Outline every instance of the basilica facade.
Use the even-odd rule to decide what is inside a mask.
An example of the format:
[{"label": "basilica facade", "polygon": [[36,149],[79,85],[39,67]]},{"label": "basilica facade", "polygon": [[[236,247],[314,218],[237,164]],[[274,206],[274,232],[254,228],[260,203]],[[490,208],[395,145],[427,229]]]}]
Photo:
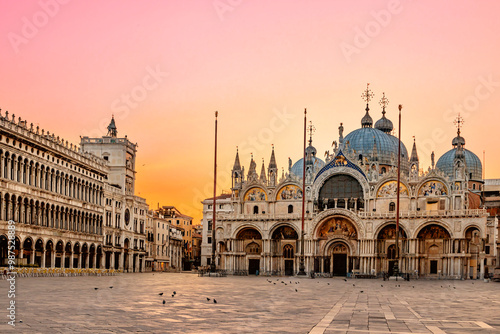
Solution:
[{"label": "basilica facade", "polygon": [[[436,161],[432,153],[432,165],[426,170],[421,169],[415,140],[410,155],[405,147],[393,134],[393,124],[386,116],[387,99],[381,99],[382,116],[375,124],[370,114],[369,104],[372,95],[368,89],[365,93],[366,109],[359,128],[344,136],[344,126],[340,123],[339,136],[334,143],[332,153],[326,152],[324,161],[317,156],[317,151],[312,144],[312,128],[305,158],[293,163],[289,161],[288,173],[279,176],[273,148],[267,170],[263,164],[259,175],[253,156],[246,174],[237,151],[232,174],[232,187],[230,200],[231,209],[217,213],[215,236],[217,267],[232,273],[295,275],[299,268],[301,232],[304,234],[305,272],[331,276],[364,275],[377,276],[392,273],[394,262],[398,261],[400,271],[414,276],[457,279],[480,278],[490,275],[496,267],[494,229],[487,219],[488,214],[481,206],[481,191],[483,184],[481,160],[466,148],[459,117],[457,136],[451,139],[451,148]],[[399,246],[396,244],[396,203],[397,191],[400,195]],[[401,155],[401,184],[397,183],[397,163],[399,150]],[[302,231],[302,199],[305,195],[305,223]],[[204,235],[208,235],[206,231],[211,220],[204,219]],[[201,263],[206,265],[210,255],[205,252]],[[302,176],[304,163],[306,168],[304,190]],[[208,199],[203,205],[210,205]],[[396,256],[398,246],[400,257]]]}]

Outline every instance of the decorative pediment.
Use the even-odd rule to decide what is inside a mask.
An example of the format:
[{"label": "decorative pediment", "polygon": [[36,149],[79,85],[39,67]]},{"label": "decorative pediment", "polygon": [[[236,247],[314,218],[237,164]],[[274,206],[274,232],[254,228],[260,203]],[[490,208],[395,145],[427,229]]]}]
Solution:
[{"label": "decorative pediment", "polygon": [[320,170],[316,176],[315,181],[325,172],[331,169],[338,168],[349,168],[353,169],[362,174],[365,179],[367,179],[366,175],[365,174],[361,168],[356,164],[352,162],[346,157],[342,151],[343,150],[339,150],[339,151],[335,157],[325,166]]}]

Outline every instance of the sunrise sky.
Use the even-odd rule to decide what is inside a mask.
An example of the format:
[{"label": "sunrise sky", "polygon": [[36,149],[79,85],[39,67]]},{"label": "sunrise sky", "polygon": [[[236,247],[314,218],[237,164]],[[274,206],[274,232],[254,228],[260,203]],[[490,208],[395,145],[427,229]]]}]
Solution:
[{"label": "sunrise sky", "polygon": [[119,135],[138,143],[136,192],[154,208],[159,205],[174,205],[197,221],[201,219],[201,200],[212,195],[214,111],[219,110],[219,193],[230,188],[230,171],[238,145],[242,163],[247,171],[252,152],[260,170],[263,157],[267,167],[273,143],[279,166],[287,168],[289,156],[294,162],[302,156],[303,109],[307,107],[308,117],[316,127],[314,142],[320,159],[338,137],[338,123],[344,122],[345,135],[359,127],[365,106],[360,96],[368,81],[375,95],[370,112],[375,122],[381,116],[378,101],[384,91],[390,102],[387,117],[397,124],[397,104],[403,104],[402,138],[409,152],[415,135],[422,168],[430,166],[430,153],[434,150],[437,158],[451,148],[451,140],[457,133],[452,121],[460,109],[466,122],[462,132],[467,147],[482,159],[486,150],[486,178],[500,178],[500,151],[497,138],[500,119],[500,42],[500,3],[496,1],[276,1],[215,0],[197,1],[88,1],[74,0],[2,1],[0,18],[0,109],[8,111],[74,143],[79,143],[79,135],[103,136],[111,115],[115,115]]}]

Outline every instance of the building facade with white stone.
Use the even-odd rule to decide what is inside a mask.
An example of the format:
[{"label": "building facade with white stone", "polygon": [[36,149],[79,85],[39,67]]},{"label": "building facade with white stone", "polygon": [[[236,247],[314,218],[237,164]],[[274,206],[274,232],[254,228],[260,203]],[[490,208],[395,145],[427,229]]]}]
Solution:
[{"label": "building facade with white stone", "polygon": [[0,119],[0,266],[7,263],[9,243],[7,239],[8,221],[15,222],[15,255],[17,265],[30,265],[48,268],[113,268],[131,272],[145,270],[146,226],[148,207],[145,200],[134,195],[136,146],[124,138],[118,138],[114,119],[108,128],[108,135],[101,138],[82,138],[78,147],[49,132],[34,126],[6,112]]}]

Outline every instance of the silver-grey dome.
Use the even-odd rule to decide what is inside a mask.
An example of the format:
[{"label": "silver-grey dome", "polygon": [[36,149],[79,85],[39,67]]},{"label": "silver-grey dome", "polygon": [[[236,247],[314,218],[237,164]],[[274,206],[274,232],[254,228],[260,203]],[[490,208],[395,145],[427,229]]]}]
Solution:
[{"label": "silver-grey dome", "polygon": [[[301,178],[302,178],[303,172],[303,159],[300,159],[293,165],[291,169],[292,173]],[[313,156],[312,158],[314,169],[315,171],[319,171],[320,169],[324,167],[325,163],[320,159],[316,157]]]},{"label": "silver-grey dome", "polygon": [[[475,180],[482,180],[482,164],[480,160],[477,155],[467,149],[463,148],[463,150],[465,157],[467,173],[470,179]],[[455,156],[457,149],[453,148],[444,154],[439,158],[437,162],[436,167],[443,172],[449,177],[453,177],[454,163]]]},{"label": "silver-grey dome", "polygon": [[[349,151],[355,151],[356,154],[360,155],[364,158],[370,158],[374,153],[374,144],[376,144],[376,157],[379,164],[391,165],[395,165],[394,162],[397,162],[398,148],[398,138],[387,134],[377,129],[368,127],[355,130],[350,133],[344,138],[344,142],[348,147]],[[401,145],[401,155],[402,169],[408,166],[408,153],[406,148],[402,142]]]},{"label": "silver-grey dome", "polygon": [[380,119],[376,122],[374,127],[379,130],[385,133],[390,134],[392,131],[394,127],[392,121],[391,121],[385,117],[385,113],[384,111],[382,118]]}]

